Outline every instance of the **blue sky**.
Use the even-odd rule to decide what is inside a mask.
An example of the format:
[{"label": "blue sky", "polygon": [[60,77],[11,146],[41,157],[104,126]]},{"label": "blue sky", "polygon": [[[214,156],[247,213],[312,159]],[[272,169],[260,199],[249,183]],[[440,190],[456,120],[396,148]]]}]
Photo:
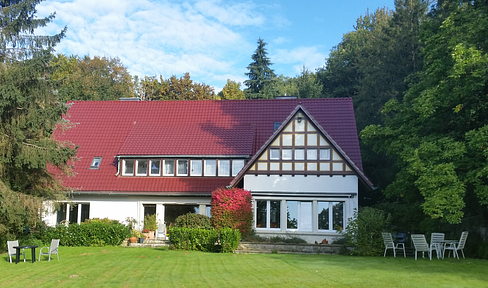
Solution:
[{"label": "blue sky", "polygon": [[394,0],[301,0],[224,1],[217,0],[157,1],[145,0],[46,0],[38,6],[38,16],[44,16],[56,10],[56,20],[40,30],[39,34],[54,34],[64,27],[68,27],[67,37],[57,46],[57,52],[69,55],[118,57],[132,75],[147,76],[162,75],[165,79],[175,75],[179,77],[188,72],[194,81],[213,86],[218,93],[225,84],[227,79],[242,82],[247,79],[244,73],[257,46],[256,41],[260,36],[267,44],[266,48],[276,74],[293,77],[297,75],[304,66],[312,71],[323,66],[330,50],[342,40],[343,34],[352,30],[357,18],[368,10],[373,13],[379,6],[393,9]]}]

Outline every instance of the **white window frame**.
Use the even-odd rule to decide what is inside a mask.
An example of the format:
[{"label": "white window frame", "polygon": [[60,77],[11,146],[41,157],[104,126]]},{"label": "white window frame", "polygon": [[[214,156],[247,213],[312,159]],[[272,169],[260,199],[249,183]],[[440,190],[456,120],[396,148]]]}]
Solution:
[{"label": "white window frame", "polygon": [[232,159],[232,176],[236,176],[243,168],[245,165],[245,160],[238,159],[234,159],[233,161]]},{"label": "white window frame", "polygon": [[[210,159],[208,160],[204,160],[204,176],[216,176],[217,170],[217,166],[216,168],[217,162],[215,159]],[[213,162],[213,165],[211,166],[207,166],[212,162]],[[213,166],[214,167],[210,169],[207,167],[212,167]]]},{"label": "white window frame", "polygon": [[[294,200],[288,199],[287,201],[286,199],[285,207],[288,207],[287,202],[297,202],[297,227],[296,229],[287,227],[289,225],[286,225],[286,229],[288,231],[298,231],[309,232],[313,231],[314,224],[315,218],[313,214],[313,205],[314,205],[312,200]],[[303,216],[307,211],[302,211],[302,203],[308,203],[310,204],[309,215],[306,215],[309,217],[310,221],[310,228],[306,230],[303,226],[304,221],[302,220]],[[288,211],[286,211],[286,216],[288,213]]]},{"label": "white window frame", "polygon": [[[177,176],[188,176],[189,165],[188,160],[184,159],[180,159],[176,161],[175,170]],[[179,171],[179,167],[181,161],[181,163],[186,162],[187,164],[186,169],[186,173],[183,174],[182,172],[180,175]]]},{"label": "white window frame", "polygon": [[[166,158],[163,162],[163,176],[174,176],[175,174],[175,160],[173,159],[167,159],[166,161]],[[167,173],[166,168],[166,162],[173,162],[173,173],[171,174]]]},{"label": "white window frame", "polygon": [[[150,162],[146,159],[137,159],[135,162],[135,172],[136,176],[147,176],[148,174],[148,162]],[[141,161],[141,163],[145,161],[146,163],[146,169],[145,173],[140,173],[138,172],[139,168],[139,164]]]},{"label": "white window frame", "polygon": [[[218,176],[227,177],[231,176],[230,175],[230,168],[231,170],[230,164],[230,160],[218,160]],[[227,163],[227,170],[222,170],[225,165],[221,165],[224,163]]]},{"label": "white window frame", "polygon": [[343,209],[342,214],[343,212],[342,219],[343,225],[345,225],[346,221],[345,208],[346,204],[345,201],[329,200],[317,200],[317,208],[319,202],[328,202],[329,208],[328,214],[329,220],[329,229],[319,229],[318,224],[318,214],[322,211],[316,211],[316,215],[315,216],[317,223],[317,231],[322,232],[326,232],[337,231],[334,227],[336,223],[334,223],[333,211],[334,203],[342,203],[343,205]]},{"label": "white window frame", "polygon": [[[201,160],[190,160],[190,176],[202,176],[203,170],[203,161]],[[194,167],[196,163],[199,163],[200,169],[200,173],[196,173],[193,171],[193,167]]]},{"label": "white window frame", "polygon": [[[151,159],[149,162],[148,171],[149,169],[149,176],[160,176],[161,174],[161,160],[155,160]],[[152,174],[152,169],[151,169],[153,162],[159,162],[159,167],[158,172],[157,174],[153,173]]]},{"label": "white window frame", "polygon": [[[306,154],[307,160],[317,160],[318,156],[317,158],[318,154],[317,156],[317,149],[313,148],[314,149],[307,149],[307,156]],[[315,157],[309,157],[312,156],[308,153],[313,151],[314,151],[315,151]]]},{"label": "white window frame", "polygon": [[[330,151],[331,152],[329,148],[323,148],[325,149],[320,149],[319,155],[319,159],[322,160],[331,160],[330,153],[331,155]],[[322,151],[327,151],[328,153],[328,155],[322,155]]]},{"label": "white window frame", "polygon": [[[135,168],[135,160],[133,159],[123,159],[122,162],[122,175],[125,176],[134,176]],[[132,162],[132,171],[131,173],[127,173],[126,170],[126,163],[128,162]]]},{"label": "white window frame", "polygon": [[[281,224],[281,220],[283,216],[282,206],[283,200],[279,199],[257,199],[254,201],[266,201],[266,227],[256,227],[257,225],[257,217],[258,209],[255,209],[254,216],[255,221],[254,226],[256,230],[264,230],[281,231]],[[275,228],[271,228],[271,201],[279,202],[278,206],[280,210],[280,215],[277,223],[278,223],[280,227]],[[257,207],[257,203],[255,203],[255,207]]]},{"label": "white window frame", "polygon": [[[293,150],[290,148],[285,148],[283,149],[282,150],[282,160],[292,160],[293,158]],[[285,158],[285,152],[289,152],[289,158],[287,154]]]},{"label": "white window frame", "polygon": [[[293,159],[298,160],[305,160],[305,150],[300,148],[301,149],[297,149],[293,150],[295,151],[295,158]],[[302,153],[301,158],[300,155],[297,154],[297,152],[301,152]]]},{"label": "white window frame", "polygon": [[271,148],[269,152],[270,161],[271,160],[280,160],[280,149],[278,148]]}]

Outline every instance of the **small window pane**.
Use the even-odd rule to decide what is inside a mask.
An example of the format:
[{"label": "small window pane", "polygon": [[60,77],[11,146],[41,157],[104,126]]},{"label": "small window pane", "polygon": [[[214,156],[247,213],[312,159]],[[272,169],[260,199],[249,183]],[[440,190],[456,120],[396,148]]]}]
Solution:
[{"label": "small window pane", "polygon": [[187,176],[188,174],[188,160],[179,160],[177,161],[178,165],[177,175],[180,176]]},{"label": "small window pane", "polygon": [[298,146],[304,146],[305,143],[304,138],[304,134],[295,134],[295,145]]},{"label": "small window pane", "polygon": [[317,149],[307,149],[307,160],[317,160]]},{"label": "small window pane", "polygon": [[135,173],[139,176],[146,176],[147,174],[147,166],[148,160],[137,160],[137,173]]},{"label": "small window pane", "polygon": [[318,203],[317,201],[318,209],[318,229],[321,230],[330,230],[329,225],[329,202],[323,202],[319,201]]},{"label": "small window pane", "polygon": [[233,160],[232,163],[232,176],[235,176],[241,171],[244,166],[244,160]]},{"label": "small window pane", "polygon": [[283,149],[282,152],[282,159],[285,160],[291,160],[292,158],[292,150],[290,149]]},{"label": "small window pane", "polygon": [[160,174],[160,165],[161,161],[159,160],[151,160],[150,163],[150,175],[157,176],[161,175]]},{"label": "small window pane", "polygon": [[204,175],[207,176],[216,176],[216,160],[205,160],[205,166]]},{"label": "small window pane", "polygon": [[275,160],[279,160],[280,158],[280,149],[270,149],[270,159]]},{"label": "small window pane", "polygon": [[282,143],[283,141],[283,146],[292,146],[292,135],[290,134],[283,134],[282,136],[283,140]]},{"label": "small window pane", "polygon": [[344,226],[344,202],[332,202],[333,208],[333,230],[342,230]]},{"label": "small window pane", "polygon": [[316,146],[317,144],[317,134],[307,134],[307,145],[312,146]]},{"label": "small window pane", "polygon": [[193,176],[201,176],[202,174],[202,160],[191,160],[191,171],[190,175]]},{"label": "small window pane", "polygon": [[90,169],[99,169],[102,158],[103,157],[94,157],[90,166]]},{"label": "small window pane", "polygon": [[295,160],[304,160],[305,156],[304,155],[304,149],[295,149]]},{"label": "small window pane", "polygon": [[175,171],[174,170],[175,161],[173,160],[164,160],[164,175],[171,176],[173,176]]},{"label": "small window pane", "polygon": [[312,229],[312,202],[300,202],[299,224],[299,230],[307,231],[311,231]]},{"label": "small window pane", "polygon": [[270,228],[280,228],[281,216],[281,201],[270,201],[270,211],[269,215],[270,219]]},{"label": "small window pane", "polygon": [[134,160],[124,160],[123,163],[124,161],[123,171],[123,175],[133,175],[134,169]]},{"label": "small window pane", "polygon": [[229,176],[230,174],[230,160],[219,160],[219,170],[218,175],[221,176]]},{"label": "small window pane", "polygon": [[298,202],[296,201],[287,201],[287,229],[297,229],[298,227]]},{"label": "small window pane", "polygon": [[330,160],[330,149],[320,149],[320,160]]},{"label": "small window pane", "polygon": [[267,228],[267,202],[269,201],[257,200],[256,203],[256,228]]}]

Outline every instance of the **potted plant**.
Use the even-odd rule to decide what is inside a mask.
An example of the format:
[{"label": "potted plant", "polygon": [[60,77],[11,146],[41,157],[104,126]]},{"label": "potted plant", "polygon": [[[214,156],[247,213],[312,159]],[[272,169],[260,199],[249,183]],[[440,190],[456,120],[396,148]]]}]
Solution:
[{"label": "potted plant", "polygon": [[146,230],[148,230],[148,237],[149,239],[153,239],[154,237],[154,233],[157,228],[157,225],[156,214],[149,215],[149,214],[145,216],[144,221],[144,227],[143,231]]},{"label": "potted plant", "polygon": [[127,216],[126,221],[128,224],[129,231],[131,232],[131,236],[129,239],[130,243],[136,243],[137,239],[137,235],[136,232],[138,232],[138,231],[134,229],[137,221],[133,218],[132,217],[128,217]]}]

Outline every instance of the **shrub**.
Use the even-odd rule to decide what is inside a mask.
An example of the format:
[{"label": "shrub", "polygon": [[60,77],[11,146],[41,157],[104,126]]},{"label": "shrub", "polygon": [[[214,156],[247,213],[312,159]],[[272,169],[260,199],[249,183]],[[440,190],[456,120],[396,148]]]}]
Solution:
[{"label": "shrub", "polygon": [[211,220],[210,222],[210,217],[204,215],[193,213],[187,213],[176,218],[175,223],[175,227],[197,228],[202,229],[212,229]]},{"label": "shrub", "polygon": [[157,229],[157,225],[156,214],[149,215],[149,214],[144,217],[144,229],[147,229],[151,231],[155,231]]},{"label": "shrub", "polygon": [[237,249],[240,241],[241,237],[240,231],[237,229],[223,228],[218,231],[220,246],[219,248],[217,245],[217,249],[221,251],[223,253],[231,253]]},{"label": "shrub", "polygon": [[212,192],[212,207],[211,211],[212,215],[211,221],[213,226],[217,229],[224,228],[239,229],[242,236],[246,236],[252,232],[252,226],[253,218],[252,205],[251,201],[252,197],[250,192],[246,190],[238,188],[232,188],[228,189],[218,189]]},{"label": "shrub", "polygon": [[204,229],[180,227],[169,227],[170,242],[173,249],[184,250],[192,250],[208,252],[218,252],[227,253],[235,251],[237,249],[241,236],[238,229],[223,228],[219,230],[211,229]]},{"label": "shrub", "polygon": [[381,210],[369,207],[365,207],[359,211],[355,210],[353,218],[350,218],[345,231],[337,231],[345,237],[347,244],[355,246],[355,249],[351,251],[351,254],[365,256],[378,256],[382,254],[384,250],[384,246],[381,233],[387,229],[390,225],[390,215]]}]

